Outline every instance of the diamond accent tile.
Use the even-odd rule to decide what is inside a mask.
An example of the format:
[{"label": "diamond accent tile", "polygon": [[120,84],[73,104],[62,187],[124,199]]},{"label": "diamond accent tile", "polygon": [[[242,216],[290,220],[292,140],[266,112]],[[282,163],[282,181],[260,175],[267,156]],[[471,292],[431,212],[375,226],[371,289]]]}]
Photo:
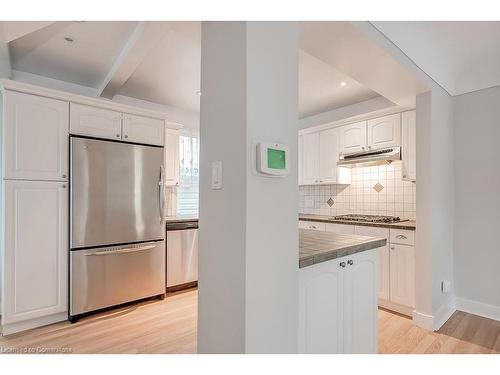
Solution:
[{"label": "diamond accent tile", "polygon": [[331,207],[333,206],[334,202],[334,200],[330,197],[327,201],[326,203]]},{"label": "diamond accent tile", "polygon": [[376,182],[378,183],[374,185],[373,188],[377,193],[381,193],[379,192],[382,191],[384,188],[384,186],[378,182]]}]

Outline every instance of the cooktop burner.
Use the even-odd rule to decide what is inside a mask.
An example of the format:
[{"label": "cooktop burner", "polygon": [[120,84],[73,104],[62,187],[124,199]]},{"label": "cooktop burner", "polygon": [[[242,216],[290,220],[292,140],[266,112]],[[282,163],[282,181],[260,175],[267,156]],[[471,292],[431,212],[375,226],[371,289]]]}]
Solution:
[{"label": "cooktop burner", "polygon": [[360,222],[364,222],[385,223],[391,223],[403,221],[399,217],[391,216],[372,215],[352,214],[343,215],[335,216],[331,219],[338,220],[355,221]]}]

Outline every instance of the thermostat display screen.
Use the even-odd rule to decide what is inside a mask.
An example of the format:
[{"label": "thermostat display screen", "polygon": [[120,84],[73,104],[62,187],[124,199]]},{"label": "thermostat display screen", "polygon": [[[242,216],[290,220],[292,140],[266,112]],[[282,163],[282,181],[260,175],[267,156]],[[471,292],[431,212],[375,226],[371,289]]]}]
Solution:
[{"label": "thermostat display screen", "polygon": [[279,150],[271,148],[267,148],[267,154],[268,168],[275,169],[279,169],[283,170],[286,169],[286,165],[285,152],[284,150]]}]

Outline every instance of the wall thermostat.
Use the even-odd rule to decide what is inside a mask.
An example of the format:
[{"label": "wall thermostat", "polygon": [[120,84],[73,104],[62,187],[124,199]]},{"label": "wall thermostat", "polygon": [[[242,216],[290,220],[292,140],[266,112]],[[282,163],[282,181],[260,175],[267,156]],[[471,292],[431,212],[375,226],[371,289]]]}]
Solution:
[{"label": "wall thermostat", "polygon": [[265,175],[271,177],[284,177],[288,175],[289,171],[289,160],[288,153],[289,155],[288,147],[282,144],[269,142],[257,142],[256,147],[256,169],[259,174]]}]

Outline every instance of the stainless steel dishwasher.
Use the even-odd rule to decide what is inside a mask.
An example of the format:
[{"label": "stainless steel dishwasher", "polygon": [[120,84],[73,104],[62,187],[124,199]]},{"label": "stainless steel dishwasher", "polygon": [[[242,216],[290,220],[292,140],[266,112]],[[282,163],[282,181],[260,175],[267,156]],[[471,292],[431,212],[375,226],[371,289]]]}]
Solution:
[{"label": "stainless steel dishwasher", "polygon": [[167,245],[166,270],[166,287],[167,291],[174,291],[197,286],[198,274],[198,221],[171,222],[167,222],[167,230],[166,239]]}]

